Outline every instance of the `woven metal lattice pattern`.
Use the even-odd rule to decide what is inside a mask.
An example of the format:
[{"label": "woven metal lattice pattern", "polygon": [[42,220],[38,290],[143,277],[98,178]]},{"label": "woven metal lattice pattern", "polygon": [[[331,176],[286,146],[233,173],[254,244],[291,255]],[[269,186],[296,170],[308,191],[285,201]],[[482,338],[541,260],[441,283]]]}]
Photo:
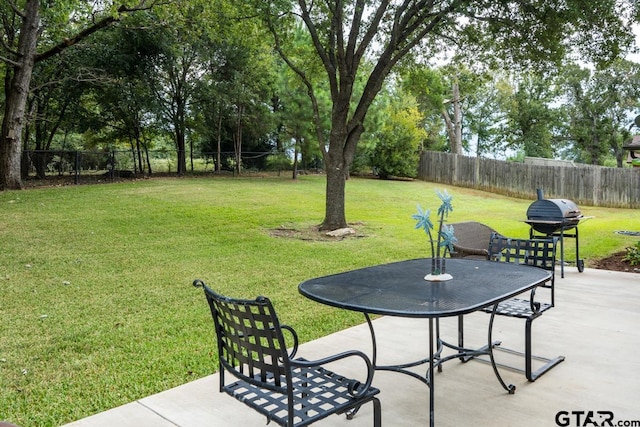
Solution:
[{"label": "woven metal lattice pattern", "polygon": [[260,381],[265,381],[269,378],[275,378],[273,385],[278,388],[283,386],[281,379],[285,372],[285,368],[281,362],[287,357],[286,348],[279,325],[271,304],[267,298],[259,298],[254,301],[227,300],[210,298],[210,303],[214,307],[213,312],[218,332],[218,342],[221,361],[228,370],[235,371],[240,375]]},{"label": "woven metal lattice pattern", "polygon": [[[359,400],[349,393],[349,385],[356,382],[320,367],[308,368],[292,368],[292,384],[294,425],[301,426],[310,424],[333,413],[342,413],[355,405]],[[278,393],[249,383],[245,381],[238,381],[224,387],[224,391],[266,416],[269,421],[273,421],[282,426],[288,426],[288,398],[286,394]],[[369,388],[366,395],[372,395],[378,393],[377,389]],[[274,382],[273,377],[268,382]]]},{"label": "woven metal lattice pattern", "polygon": [[534,266],[548,270],[553,270],[555,266],[556,238],[546,239],[516,239],[503,236],[495,232],[491,237],[489,248],[489,258],[492,260],[512,263],[523,264]]},{"label": "woven metal lattice pattern", "polygon": [[[514,298],[500,303],[496,311],[496,314],[512,317],[521,318],[527,318],[533,316],[534,312],[531,307],[531,302],[524,299]],[[552,307],[552,305],[548,303],[540,303],[540,307],[537,313],[544,311]],[[482,310],[488,313],[492,312],[492,307],[489,307]]]}]

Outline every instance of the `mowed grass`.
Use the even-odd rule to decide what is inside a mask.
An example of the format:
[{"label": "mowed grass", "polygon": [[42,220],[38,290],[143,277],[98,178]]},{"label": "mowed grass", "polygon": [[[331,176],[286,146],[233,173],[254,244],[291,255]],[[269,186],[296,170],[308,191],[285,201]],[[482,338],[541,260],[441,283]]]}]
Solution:
[{"label": "mowed grass", "polygon": [[[417,203],[436,212],[440,202],[434,190],[445,189],[453,196],[454,209],[448,221],[479,220],[513,237],[527,237],[526,210],[532,200],[520,200],[478,191],[417,181],[410,182],[351,179],[347,182],[347,219],[359,231],[357,236],[338,241],[316,241],[273,237],[269,231],[279,227],[306,230],[322,221],[324,214],[325,179],[320,176],[305,176],[295,181],[284,177],[151,179],[125,183],[0,192],[0,418],[25,427],[57,426],[208,375],[216,370],[212,323],[202,292],[190,285],[198,277],[223,294],[249,298],[267,294],[274,302],[282,321],[295,327],[303,343],[364,321],[361,315],[322,306],[299,295],[296,285],[305,279],[369,265],[429,255],[426,238],[411,218]],[[615,234],[615,230],[639,230],[637,211],[582,207],[583,214],[596,216],[580,225],[582,256],[587,262],[633,245],[637,238]],[[573,259],[573,240],[567,239],[567,259]]]}]

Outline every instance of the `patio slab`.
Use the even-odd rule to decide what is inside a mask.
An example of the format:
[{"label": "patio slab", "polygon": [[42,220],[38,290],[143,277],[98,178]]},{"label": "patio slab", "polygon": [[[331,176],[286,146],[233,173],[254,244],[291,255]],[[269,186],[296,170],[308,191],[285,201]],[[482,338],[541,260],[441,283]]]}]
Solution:
[{"label": "patio slab", "polygon": [[[564,355],[567,359],[534,383],[529,383],[522,373],[501,369],[504,380],[517,386],[516,394],[510,395],[500,386],[488,364],[476,361],[463,364],[456,360],[448,362],[435,377],[436,401],[435,416],[437,425],[442,427],[468,425],[505,427],[603,425],[610,412],[614,415],[613,426],[619,421],[637,421],[640,426],[640,408],[637,403],[640,385],[640,275],[591,269],[580,273],[574,268],[565,268],[565,279],[556,278],[556,306],[533,323],[534,353],[549,356]],[[218,392],[218,375],[214,374],[152,396],[70,423],[64,427],[163,427],[167,426],[201,427],[264,426],[266,419],[234,399]],[[375,374],[374,385],[381,389],[383,425],[396,427],[429,425],[428,390],[424,384],[406,375],[382,371]],[[379,346],[379,364],[422,359],[428,350],[428,320],[382,317],[374,320]],[[298,353],[308,359],[324,356],[349,349],[359,349],[370,354],[371,346],[368,328],[363,324],[302,345]],[[524,347],[524,320],[498,317],[494,326],[494,338],[503,341],[503,345],[520,349]],[[465,316],[465,343],[472,347],[484,344],[489,316],[482,312]],[[365,405],[352,421],[335,415],[316,424],[328,427],[372,426],[372,405]],[[457,319],[444,319],[441,323],[442,335],[454,343],[457,329]],[[358,366],[341,362],[332,366],[339,372],[357,376],[361,372]],[[496,352],[497,361],[523,364],[523,359],[514,359],[502,352]]]}]

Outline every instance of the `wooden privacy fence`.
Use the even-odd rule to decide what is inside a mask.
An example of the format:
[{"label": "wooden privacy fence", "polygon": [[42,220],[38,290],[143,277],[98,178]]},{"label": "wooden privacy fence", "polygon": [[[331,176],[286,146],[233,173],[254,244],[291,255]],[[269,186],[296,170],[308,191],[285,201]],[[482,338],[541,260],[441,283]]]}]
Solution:
[{"label": "wooden privacy fence", "polygon": [[421,155],[417,178],[422,180],[484,190],[501,194],[528,199],[536,199],[536,189],[542,189],[546,198],[562,198],[571,200],[580,205],[628,208],[640,208],[640,168],[628,169],[581,165],[577,166],[544,166],[482,158],[439,152],[426,151]]}]

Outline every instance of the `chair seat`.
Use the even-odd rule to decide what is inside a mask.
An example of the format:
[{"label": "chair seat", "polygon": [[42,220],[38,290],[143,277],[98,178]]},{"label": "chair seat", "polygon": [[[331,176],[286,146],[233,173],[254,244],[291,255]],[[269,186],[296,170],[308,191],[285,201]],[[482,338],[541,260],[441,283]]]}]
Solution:
[{"label": "chair seat", "polygon": [[[518,318],[529,318],[535,314],[531,307],[531,301],[524,299],[515,298],[499,303],[496,311],[496,315],[500,315]],[[548,303],[539,303],[540,307],[537,313],[540,314],[553,306]],[[493,311],[493,307],[488,307],[483,309],[484,312],[490,313]]]},{"label": "chair seat", "polygon": [[[359,391],[363,386],[358,381],[344,377],[321,367],[297,367],[292,370],[295,422],[296,426],[308,425],[333,413],[343,413],[367,401],[362,395],[356,398],[348,392],[351,386]],[[282,426],[286,426],[288,421],[287,395],[254,385],[246,381],[240,380],[223,387],[225,392],[253,408],[267,417],[268,421],[273,421]],[[378,389],[371,386],[365,394],[370,398],[380,393]],[[275,386],[275,382],[272,377],[267,379],[267,383]]]}]

